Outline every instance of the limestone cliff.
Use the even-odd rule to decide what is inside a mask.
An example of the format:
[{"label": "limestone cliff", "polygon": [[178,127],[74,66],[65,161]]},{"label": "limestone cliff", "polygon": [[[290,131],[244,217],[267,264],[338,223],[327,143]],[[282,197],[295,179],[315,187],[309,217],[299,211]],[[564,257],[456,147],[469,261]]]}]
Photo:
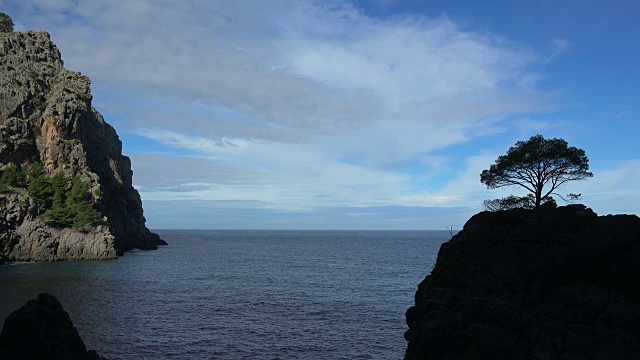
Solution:
[{"label": "limestone cliff", "polygon": [[536,211],[519,209],[492,213],[484,212],[474,216],[465,224],[464,229],[441,247],[434,270],[419,286],[415,296],[415,305],[406,312],[409,329],[405,335],[409,343],[405,359],[554,359],[565,360],[608,359],[640,359],[640,218],[631,215],[599,216],[581,204],[557,208],[547,206]]},{"label": "limestone cliff", "polygon": [[27,261],[46,261],[70,259],[97,259],[114,258],[123,252],[134,248],[153,249],[165,242],[146,228],[140,196],[132,186],[132,172],[129,158],[122,155],[120,141],[115,131],[92,106],[89,78],[64,68],[60,53],[47,32],[0,33],[0,172],[16,165],[19,169],[31,169],[35,163],[41,164],[47,177],[61,172],[67,180],[77,177],[88,184],[91,204],[101,218],[83,227],[75,228],[53,224],[42,216],[46,209],[24,189],[12,186],[0,193],[0,259]]}]

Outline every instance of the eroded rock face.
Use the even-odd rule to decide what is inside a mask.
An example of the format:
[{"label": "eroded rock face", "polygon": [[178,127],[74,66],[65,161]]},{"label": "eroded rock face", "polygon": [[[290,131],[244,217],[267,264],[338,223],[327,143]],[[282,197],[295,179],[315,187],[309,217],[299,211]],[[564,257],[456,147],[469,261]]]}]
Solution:
[{"label": "eroded rock face", "polygon": [[409,341],[405,359],[620,359],[640,359],[640,217],[626,215],[598,216],[585,206],[575,205],[538,211],[516,210],[492,213],[483,212],[471,218],[460,233],[441,246],[434,269],[419,286],[415,296],[415,305],[407,310],[408,330],[404,336]]},{"label": "eroded rock face", "polygon": [[139,194],[132,186],[132,172],[129,158],[122,155],[122,145],[115,131],[91,105],[90,79],[78,73],[64,69],[60,53],[46,32],[29,31],[24,33],[0,33],[0,171],[11,163],[26,167],[35,161],[41,162],[49,176],[62,171],[68,179],[78,176],[89,184],[92,201],[102,217],[96,224],[79,229],[62,229],[51,226],[38,216],[40,210],[26,192],[10,191],[0,194],[0,256],[9,260],[42,261],[73,259],[100,259],[116,257],[120,253],[134,248],[153,249],[165,242],[146,228]]},{"label": "eroded rock face", "polygon": [[54,360],[73,359],[93,359],[97,360],[101,359],[95,351],[87,351],[84,343],[66,311],[62,307],[59,301],[53,296],[49,294],[40,294],[37,299],[29,300],[27,304],[18,310],[14,311],[5,321],[0,337],[0,359],[50,359]]}]

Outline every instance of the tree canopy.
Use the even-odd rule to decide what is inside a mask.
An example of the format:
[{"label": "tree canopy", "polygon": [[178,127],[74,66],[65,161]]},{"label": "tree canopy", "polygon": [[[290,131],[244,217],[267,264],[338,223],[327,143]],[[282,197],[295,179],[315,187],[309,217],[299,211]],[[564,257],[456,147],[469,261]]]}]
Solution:
[{"label": "tree canopy", "polygon": [[21,168],[12,163],[7,165],[0,173],[0,191],[5,191],[9,187],[20,187],[24,186],[26,178],[24,173]]},{"label": "tree canopy", "polygon": [[14,24],[10,16],[4,13],[0,12],[0,32],[13,32]]},{"label": "tree canopy", "polygon": [[542,201],[568,181],[581,180],[594,176],[589,170],[588,158],[583,150],[575,147],[569,147],[567,142],[563,139],[546,139],[539,134],[526,141],[519,141],[507,151],[506,155],[499,156],[495,163],[481,173],[481,182],[491,189],[509,186],[520,186],[531,192],[534,198],[534,207],[539,207]]}]

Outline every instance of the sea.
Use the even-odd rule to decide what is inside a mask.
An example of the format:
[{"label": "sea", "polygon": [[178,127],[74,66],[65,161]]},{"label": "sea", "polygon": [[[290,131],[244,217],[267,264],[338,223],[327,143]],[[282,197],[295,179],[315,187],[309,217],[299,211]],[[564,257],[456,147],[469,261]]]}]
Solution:
[{"label": "sea", "polygon": [[155,251],[132,251],[115,260],[20,263],[0,267],[0,321],[40,293],[47,292],[57,297],[71,318],[88,348],[109,359],[402,359],[406,346],[403,335],[406,330],[405,312],[414,302],[414,295],[418,285],[433,268],[440,245],[451,237],[448,231],[262,231],[228,230],[155,230],[170,244]]}]

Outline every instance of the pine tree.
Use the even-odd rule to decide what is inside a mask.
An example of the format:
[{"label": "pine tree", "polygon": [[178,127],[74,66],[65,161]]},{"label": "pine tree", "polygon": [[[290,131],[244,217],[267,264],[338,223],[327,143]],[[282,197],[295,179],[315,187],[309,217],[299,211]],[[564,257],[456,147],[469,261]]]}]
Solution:
[{"label": "pine tree", "polygon": [[79,176],[75,176],[71,183],[71,188],[67,195],[66,191],[68,184],[61,172],[57,173],[52,179],[54,198],[53,207],[44,214],[44,216],[63,226],[72,226],[75,228],[84,226],[99,219],[99,213],[93,207],[89,191],[89,184],[81,179]]},{"label": "pine tree", "polygon": [[26,178],[25,173],[16,165],[12,163],[5,167],[0,176],[0,191],[4,191],[9,187],[19,188],[20,187],[24,187],[26,182]]},{"label": "pine tree", "polygon": [[63,172],[59,171],[52,177],[51,181],[53,192],[53,208],[63,207],[66,201],[66,195],[68,184]]},{"label": "pine tree", "polygon": [[51,183],[45,174],[43,165],[39,162],[34,162],[31,166],[28,176],[29,180],[28,181],[29,184],[27,189],[30,196],[34,198],[37,201],[41,208],[45,208],[49,206],[51,202],[51,198],[53,195],[53,189]]},{"label": "pine tree", "polygon": [[0,32],[13,32],[14,24],[10,16],[4,13],[0,12]]},{"label": "pine tree", "polygon": [[87,182],[83,181],[79,176],[75,176],[72,181],[72,185],[71,189],[68,194],[68,201],[77,203],[80,202],[85,202],[89,200],[89,187]]}]

